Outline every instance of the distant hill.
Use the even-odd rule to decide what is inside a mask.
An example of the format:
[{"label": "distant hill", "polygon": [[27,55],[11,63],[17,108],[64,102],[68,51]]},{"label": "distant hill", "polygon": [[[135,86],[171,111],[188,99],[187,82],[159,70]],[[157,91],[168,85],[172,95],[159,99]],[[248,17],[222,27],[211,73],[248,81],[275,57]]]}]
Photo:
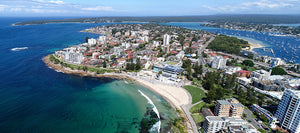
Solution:
[{"label": "distant hill", "polygon": [[267,24],[289,24],[300,23],[300,15],[205,15],[201,16],[160,16],[138,17],[100,17],[78,18],[67,19],[47,20],[42,20],[32,21],[20,22],[13,25],[32,25],[36,24],[57,23],[100,23],[121,22],[129,22],[127,21],[134,22],[145,22],[156,23],[177,22],[239,22],[246,23]]}]

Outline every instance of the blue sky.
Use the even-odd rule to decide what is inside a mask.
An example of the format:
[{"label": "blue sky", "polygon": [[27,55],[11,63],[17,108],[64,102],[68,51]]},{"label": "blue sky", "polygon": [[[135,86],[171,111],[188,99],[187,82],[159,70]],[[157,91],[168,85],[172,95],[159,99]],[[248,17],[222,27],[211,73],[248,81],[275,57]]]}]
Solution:
[{"label": "blue sky", "polygon": [[300,14],[300,0],[0,0],[0,16],[171,16],[194,15],[202,15],[225,14]]}]

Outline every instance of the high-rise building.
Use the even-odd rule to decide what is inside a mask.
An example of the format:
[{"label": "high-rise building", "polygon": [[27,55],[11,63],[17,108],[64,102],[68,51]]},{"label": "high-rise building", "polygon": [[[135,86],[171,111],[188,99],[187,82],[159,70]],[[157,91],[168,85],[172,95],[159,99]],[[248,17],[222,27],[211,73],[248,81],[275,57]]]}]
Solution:
[{"label": "high-rise building", "polygon": [[276,112],[275,117],[277,117],[280,123],[281,127],[292,133],[300,133],[300,91],[296,90],[290,90],[286,89],[284,92],[284,93],[279,104]]},{"label": "high-rise building", "polygon": [[165,33],[163,40],[163,45],[164,45],[168,46],[170,41],[170,35],[166,34]]}]

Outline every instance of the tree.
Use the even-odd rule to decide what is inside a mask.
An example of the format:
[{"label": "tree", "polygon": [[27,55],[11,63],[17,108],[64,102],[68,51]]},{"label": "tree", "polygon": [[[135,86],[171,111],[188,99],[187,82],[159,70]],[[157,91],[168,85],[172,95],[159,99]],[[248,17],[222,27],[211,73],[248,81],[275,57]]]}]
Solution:
[{"label": "tree", "polygon": [[87,44],[89,37],[86,37],[85,40]]},{"label": "tree", "polygon": [[249,60],[244,60],[242,64],[246,66],[248,66],[253,67],[254,65],[253,61]]},{"label": "tree", "polygon": [[116,58],[116,55],[111,55],[111,58],[112,60]]},{"label": "tree", "polygon": [[137,70],[140,70],[141,68],[140,58],[137,58],[137,62],[135,66],[136,71]]},{"label": "tree", "polygon": [[248,58],[253,59],[254,57],[253,53],[252,55],[251,53],[248,57]]},{"label": "tree", "polygon": [[104,60],[103,64],[103,68],[106,68],[107,67],[106,60]]},{"label": "tree", "polygon": [[271,76],[272,75],[286,75],[287,73],[285,70],[279,67],[274,67],[272,70]]},{"label": "tree", "polygon": [[191,66],[191,60],[189,59],[185,59],[187,60],[183,60],[182,67],[183,68],[188,68],[186,67]]},{"label": "tree", "polygon": [[158,75],[159,73],[161,76],[162,72],[163,71],[159,71]]},{"label": "tree", "polygon": [[84,70],[86,72],[88,69],[87,65],[86,67],[85,65],[83,68],[83,72]]}]

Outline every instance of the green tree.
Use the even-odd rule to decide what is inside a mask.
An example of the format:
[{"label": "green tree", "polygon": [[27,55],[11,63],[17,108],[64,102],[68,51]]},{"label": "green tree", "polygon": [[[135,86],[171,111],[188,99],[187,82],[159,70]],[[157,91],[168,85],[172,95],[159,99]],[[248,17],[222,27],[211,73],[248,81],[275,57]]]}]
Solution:
[{"label": "green tree", "polygon": [[182,62],[182,68],[188,68],[186,67],[191,66],[191,60],[189,59],[185,59],[187,60],[182,60],[183,64]]},{"label": "green tree", "polygon": [[136,70],[140,70],[141,69],[141,65],[140,58],[137,58],[137,61],[135,67]]},{"label": "green tree", "polygon": [[85,40],[87,44],[89,37],[86,37]]},{"label": "green tree", "polygon": [[248,66],[253,67],[254,65],[253,61],[249,60],[244,60],[242,64],[246,66]]},{"label": "green tree", "polygon": [[112,60],[116,58],[116,55],[111,55],[111,57],[110,57]]},{"label": "green tree", "polygon": [[107,67],[106,60],[104,60],[103,64],[103,68],[106,68]]},{"label": "green tree", "polygon": [[272,70],[271,76],[272,75],[285,75],[288,73],[282,68],[278,67],[274,67]]},{"label": "green tree", "polygon": [[83,68],[83,72],[84,70],[86,72],[88,69],[87,65],[86,67],[85,65]]}]

